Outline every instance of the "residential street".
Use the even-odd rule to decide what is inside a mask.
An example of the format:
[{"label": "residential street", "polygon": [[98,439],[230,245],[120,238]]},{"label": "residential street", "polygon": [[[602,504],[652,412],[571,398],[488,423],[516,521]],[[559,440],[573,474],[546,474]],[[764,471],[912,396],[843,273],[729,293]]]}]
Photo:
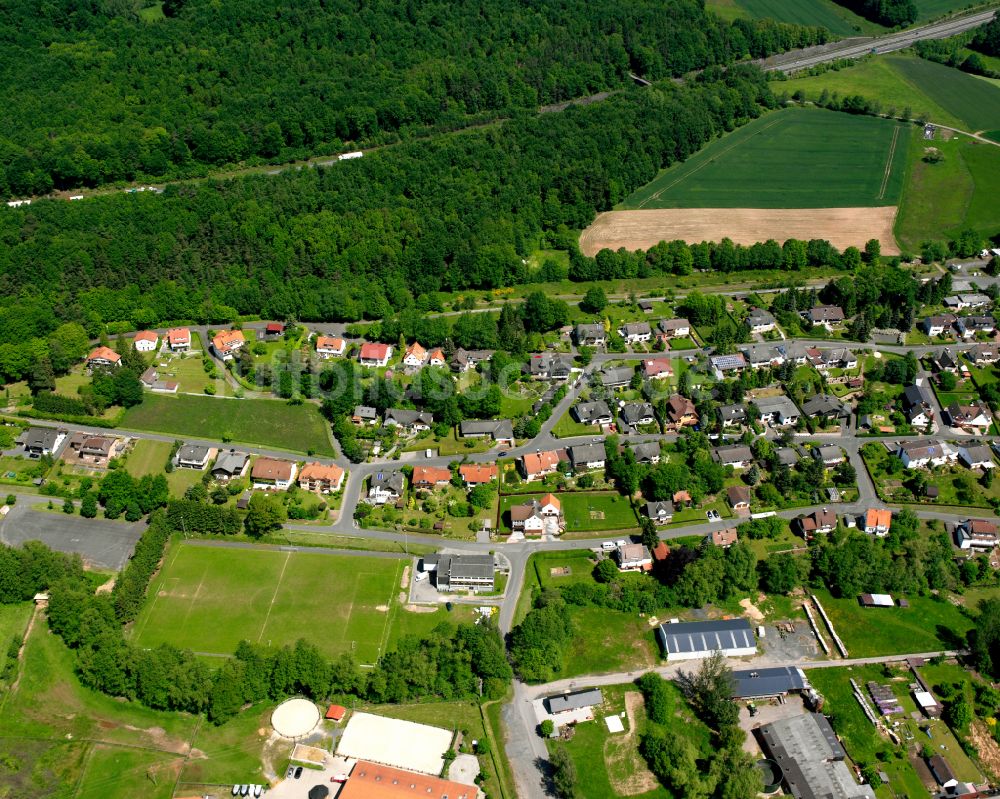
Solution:
[{"label": "residential street", "polygon": [[[349,472],[338,520],[326,525],[286,524],[286,529],[320,534],[348,535],[363,540],[415,543],[468,552],[502,551],[512,567],[505,596],[500,600],[499,629],[506,635],[514,625],[518,599],[525,583],[528,558],[536,551],[594,548],[608,533],[587,538],[511,543],[500,541],[485,543],[444,539],[437,535],[361,528],[353,517],[368,477],[410,462],[425,466],[446,467],[456,456],[422,457],[416,453],[404,461],[383,459],[354,465],[342,457],[315,459],[325,463],[335,462]],[[22,493],[8,517],[0,522],[0,541],[15,544],[35,537],[63,551],[77,551],[92,564],[107,568],[121,568],[141,533],[141,525],[94,520],[31,509],[47,498]],[[548,751],[536,732],[531,699],[584,686],[610,685],[635,680],[636,672],[579,676],[540,686],[528,686],[515,681],[513,699],[502,711],[508,733],[506,744],[521,798],[533,799],[544,797],[543,770]],[[882,439],[860,436],[851,424],[836,435],[800,433],[797,437],[832,442],[842,447],[856,471],[859,496],[853,504],[825,503],[776,512],[780,518],[791,519],[821,508],[834,507],[838,514],[858,515],[873,507],[884,507],[859,452],[866,442]],[[588,384],[588,377],[609,361],[635,361],[652,356],[644,353],[599,353],[580,374],[568,381],[569,390],[541,427],[538,437],[510,450],[507,457],[590,442],[601,436],[557,438],[552,431]],[[739,523],[738,518],[673,527],[659,532],[662,539],[706,534]],[[753,660],[762,665],[803,665],[818,668],[897,660],[905,656],[843,660],[772,662],[764,655]],[[386,558],[404,558],[406,553],[288,545],[279,549]],[[920,357],[954,345],[929,345],[923,346],[875,345],[871,348],[898,355],[913,351]],[[233,443],[236,448],[255,454],[300,460],[302,454]],[[140,439],[171,442],[178,436],[120,429],[120,433]],[[919,509],[916,514],[922,518],[954,521],[961,517],[943,510]],[[243,548],[261,545],[213,540],[191,542],[197,546]],[[622,435],[622,441],[676,440],[676,434],[657,435]],[[468,463],[496,461],[495,450],[463,456]],[[945,428],[933,435],[940,440],[969,440],[968,436]],[[100,434],[109,432],[103,428],[60,423],[61,428]],[[671,664],[655,669],[664,677],[674,676],[685,664]],[[799,340],[808,345],[830,346],[831,340]],[[889,437],[892,442],[925,437],[915,435]],[[218,446],[218,442],[190,439],[186,442]],[[935,417],[941,419],[941,409],[935,398]],[[38,426],[57,426],[50,422],[38,421]],[[207,337],[207,328],[194,328]],[[939,653],[916,653],[926,658]]]}]

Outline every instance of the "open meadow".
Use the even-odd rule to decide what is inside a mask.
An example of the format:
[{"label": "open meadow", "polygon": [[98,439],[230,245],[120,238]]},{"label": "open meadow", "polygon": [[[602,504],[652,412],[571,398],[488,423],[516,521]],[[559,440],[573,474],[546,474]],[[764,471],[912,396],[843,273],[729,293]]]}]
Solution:
[{"label": "open meadow", "polygon": [[310,452],[322,455],[334,455],[325,423],[314,404],[291,405],[277,400],[248,400],[225,399],[191,395],[167,396],[147,394],[142,404],[129,408],[124,417],[121,427],[202,439],[251,444],[305,453]]},{"label": "open meadow", "polygon": [[621,204],[620,209],[688,208],[821,208],[895,205],[900,193],[908,141],[897,122],[812,108],[791,108],[770,113],[710,143],[688,160],[665,169],[654,180],[634,192]]},{"label": "open meadow", "polygon": [[152,647],[165,642],[200,653],[230,655],[241,639],[280,646],[304,637],[317,645],[329,658],[351,652],[359,663],[373,663],[386,649],[396,614],[408,614],[395,601],[406,559],[391,557],[354,556],[258,549],[224,549],[178,542],[169,549],[164,566],[150,587],[147,602],[131,631],[134,639],[141,646]]},{"label": "open meadow", "polygon": [[[745,17],[756,19],[770,18],[780,22],[822,27],[841,37],[885,34],[889,29],[863,18],[831,0],[707,0],[706,7],[724,19],[729,20]],[[969,7],[967,0],[915,0],[918,14],[918,23]]]},{"label": "open meadow", "polygon": [[726,19],[748,17],[756,19],[770,18],[780,22],[823,27],[839,36],[850,36],[860,34],[872,35],[885,31],[882,27],[868,21],[830,0],[707,0],[706,7]]},{"label": "open meadow", "polygon": [[814,589],[815,593],[847,648],[851,657],[866,657],[963,648],[966,644],[966,634],[973,626],[973,620],[946,598],[908,596],[909,607],[867,608],[860,606],[857,597],[834,598],[824,589]]},{"label": "open meadow", "polygon": [[1000,88],[987,81],[956,69],[909,54],[895,54],[868,58],[851,66],[813,76],[803,75],[772,83],[772,89],[777,95],[801,92],[804,100],[815,101],[825,92],[841,96],[858,95],[880,103],[882,112],[894,116],[902,116],[907,109],[913,119],[924,117],[932,122],[969,131],[989,130],[1000,127]]}]

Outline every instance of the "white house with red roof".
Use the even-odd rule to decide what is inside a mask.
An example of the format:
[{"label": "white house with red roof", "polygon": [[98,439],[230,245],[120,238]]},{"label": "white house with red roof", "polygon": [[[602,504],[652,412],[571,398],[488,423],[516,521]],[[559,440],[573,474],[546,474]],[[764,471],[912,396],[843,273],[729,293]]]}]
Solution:
[{"label": "white house with red roof", "polygon": [[225,361],[233,360],[234,353],[245,345],[245,338],[243,332],[239,330],[220,331],[212,338],[212,346],[218,357]]},{"label": "white house with red roof", "polygon": [[159,335],[154,331],[140,331],[135,336],[133,340],[133,345],[137,352],[146,353],[154,351],[158,348],[159,342]]},{"label": "white house with red roof", "polygon": [[100,346],[92,350],[88,356],[86,361],[88,369],[116,367],[120,365],[121,357],[117,352],[106,346]]},{"label": "white house with red roof", "polygon": [[403,364],[408,367],[415,368],[423,366],[427,358],[427,351],[419,342],[415,342],[407,347],[403,359]]},{"label": "white house with red roof", "polygon": [[346,347],[346,343],[344,339],[340,337],[320,335],[316,339],[316,350],[317,356],[322,358],[339,357],[344,355]]},{"label": "white house with red roof", "polygon": [[176,352],[188,351],[191,346],[191,334],[188,328],[185,327],[169,329],[167,333],[167,344],[171,351]]},{"label": "white house with red roof", "polygon": [[362,366],[375,367],[385,367],[392,355],[392,346],[382,343],[370,342],[362,345],[359,354],[359,362]]}]

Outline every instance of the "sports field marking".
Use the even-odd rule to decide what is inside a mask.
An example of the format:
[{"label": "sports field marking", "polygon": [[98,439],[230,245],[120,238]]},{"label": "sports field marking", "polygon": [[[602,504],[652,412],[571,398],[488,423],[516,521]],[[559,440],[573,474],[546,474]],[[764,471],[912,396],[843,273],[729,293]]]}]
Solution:
[{"label": "sports field marking", "polygon": [[[392,622],[396,614],[403,611],[395,596],[396,592],[402,590],[399,587],[401,579],[401,569],[399,567],[394,574],[394,580],[390,590],[388,601],[386,603],[388,610],[386,613],[386,619],[379,642],[378,649],[378,657],[386,649],[391,631]],[[406,562],[400,559],[399,566],[402,567]]]},{"label": "sports field marking", "polygon": [[781,118],[776,115],[774,119],[767,123],[754,133],[744,139],[738,139],[722,149],[714,156],[705,160],[686,174],[676,179],[648,197],[639,204],[640,209],[648,203],[658,199],[666,191],[681,183],[702,169],[712,164],[719,158],[725,155],[733,149],[742,145],[765,132],[779,122]]},{"label": "sports field marking", "polygon": [[898,125],[893,130],[893,134],[888,153],[883,177],[878,198],[883,200],[891,173],[893,160],[900,128]]},{"label": "sports field marking", "polygon": [[[181,548],[180,546],[174,546],[170,556],[169,563],[165,563],[160,567],[160,571],[153,595],[152,601],[141,626],[136,630],[134,638],[135,640],[139,639],[153,614],[153,611],[160,596],[161,589],[164,588],[167,581],[162,579],[161,575],[167,571],[174,563],[177,559]],[[168,578],[175,582],[179,582],[179,578]]]},{"label": "sports field marking", "polygon": [[274,605],[279,590],[289,561],[292,555],[292,551],[286,552],[286,558],[284,562],[276,584],[272,598],[269,604],[267,612],[263,621],[258,639],[258,643],[261,641]]}]

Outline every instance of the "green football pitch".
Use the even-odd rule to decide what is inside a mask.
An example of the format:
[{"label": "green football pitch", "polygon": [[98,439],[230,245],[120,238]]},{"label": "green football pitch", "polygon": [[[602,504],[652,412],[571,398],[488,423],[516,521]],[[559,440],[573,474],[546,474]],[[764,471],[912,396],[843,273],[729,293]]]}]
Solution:
[{"label": "green football pitch", "polygon": [[396,615],[402,611],[396,599],[406,559],[352,556],[280,550],[219,548],[182,543],[171,546],[161,571],[151,585],[145,606],[133,628],[135,643],[146,648],[166,643],[207,655],[230,655],[241,640],[278,646],[304,638],[317,645],[329,657],[351,652],[358,663],[371,665],[387,649]]},{"label": "green football pitch", "polygon": [[809,208],[886,206],[898,203],[904,178],[909,129],[900,123],[883,119],[808,108],[791,108],[771,113],[713,142],[684,162],[662,171],[655,179],[632,194],[619,207],[623,209],[690,208]]}]

